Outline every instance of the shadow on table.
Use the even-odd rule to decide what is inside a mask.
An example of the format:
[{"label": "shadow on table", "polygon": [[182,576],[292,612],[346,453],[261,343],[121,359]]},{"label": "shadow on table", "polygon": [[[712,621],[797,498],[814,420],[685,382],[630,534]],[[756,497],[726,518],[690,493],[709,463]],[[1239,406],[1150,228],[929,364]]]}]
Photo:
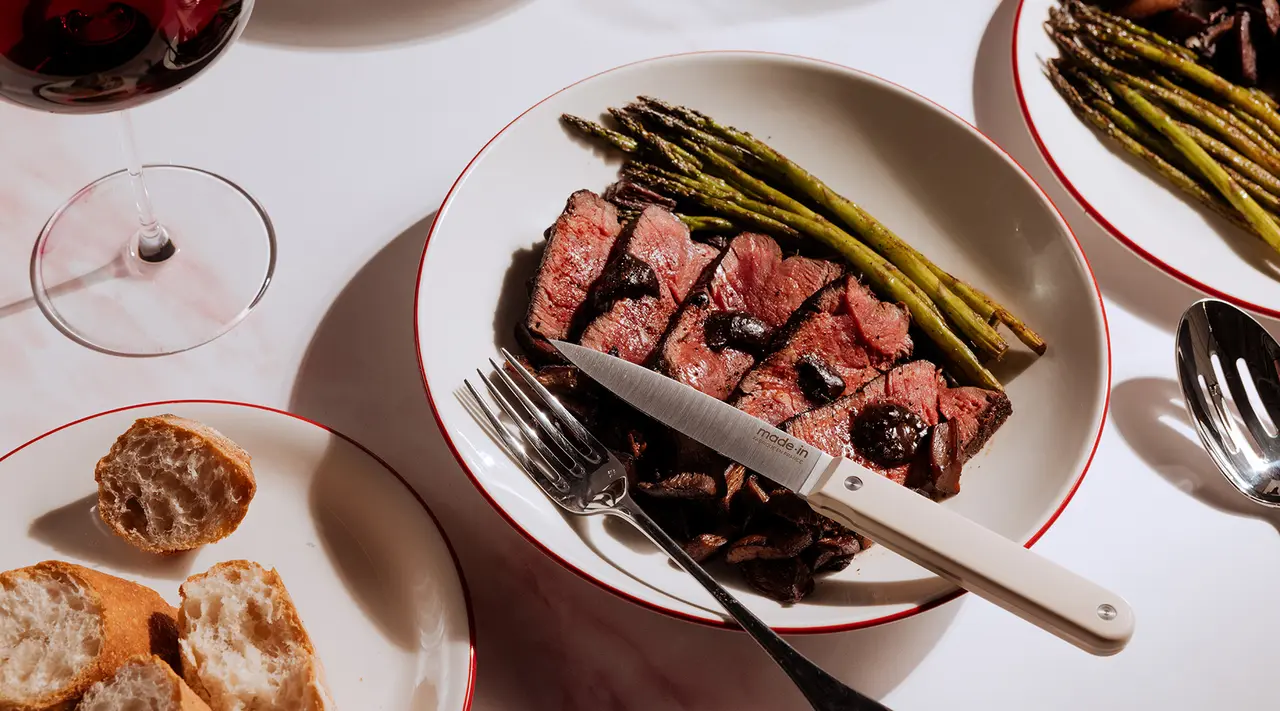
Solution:
[{"label": "shadow on table", "polygon": [[176,581],[186,580],[195,561],[195,552],[189,551],[168,555],[158,555],[142,551],[111,532],[99,517],[97,510],[98,496],[95,492],[44,513],[32,521],[29,527],[29,536],[53,548],[67,558],[86,561],[114,569]]},{"label": "shadow on table", "polygon": [[1096,223],[1063,188],[1041,155],[1026,126],[1014,88],[1011,54],[1014,22],[1019,0],[1004,0],[994,14],[983,35],[976,60],[973,99],[977,127],[1012,155],[1040,185],[1066,218],[1089,259],[1094,274],[1105,295],[1153,325],[1171,332],[1175,329],[1182,311],[1204,295],[1159,270],[1131,252]]},{"label": "shadow on table", "polygon": [[510,11],[527,0],[258,0],[244,35],[246,40],[295,47],[349,49],[400,44],[452,33]]},{"label": "shadow on table", "polygon": [[1231,485],[1221,473],[1201,445],[1185,405],[1179,385],[1175,380],[1159,378],[1136,378],[1118,383],[1112,390],[1110,411],[1115,425],[1132,450],[1148,465],[1174,486],[1204,503],[1225,513],[1252,517],[1269,522],[1280,531],[1280,512],[1251,502]]},{"label": "shadow on table", "polygon": [[[530,547],[482,499],[464,477],[435,424],[425,396],[415,352],[413,312],[419,258],[434,216],[430,214],[397,236],[355,274],[319,324],[293,387],[290,410],[332,426],[363,443],[397,469],[433,508],[461,557],[472,598],[479,640],[477,647],[484,680],[480,693],[488,706],[556,709],[607,705],[622,698],[657,708],[791,708],[804,703],[789,682],[746,635],[697,626],[651,613],[582,581]],[[880,698],[898,686],[926,656],[953,621],[960,604],[952,603],[904,621],[863,631],[795,639],[800,650],[864,693]]]}]

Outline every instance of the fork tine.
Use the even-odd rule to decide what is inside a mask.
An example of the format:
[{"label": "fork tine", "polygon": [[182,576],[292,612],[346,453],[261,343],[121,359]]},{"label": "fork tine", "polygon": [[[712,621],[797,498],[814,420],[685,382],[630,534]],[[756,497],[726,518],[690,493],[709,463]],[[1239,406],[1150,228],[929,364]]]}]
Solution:
[{"label": "fork tine", "polygon": [[499,435],[503,445],[510,455],[517,460],[523,470],[541,487],[545,490],[552,488],[560,492],[568,491],[567,483],[545,464],[530,457],[519,440],[517,440],[506,425],[502,423],[500,417],[477,391],[468,380],[464,380],[464,385]]},{"label": "fork tine", "polygon": [[544,404],[559,421],[581,442],[589,448],[589,453],[585,455],[590,463],[600,463],[604,458],[601,452],[604,448],[602,444],[582,426],[580,422],[508,351],[504,347],[501,352],[506,360],[529,388]]},{"label": "fork tine", "polygon": [[[565,461],[564,455],[556,455],[543,441],[538,430],[520,415],[504,394],[482,373],[477,370],[488,391],[501,410],[516,423],[518,429],[525,442],[532,447],[555,472],[555,479],[563,479],[562,469],[571,469],[580,468],[574,460]],[[579,472],[574,471],[575,476],[580,476]]]},{"label": "fork tine", "polygon": [[559,428],[555,426],[543,411],[527,396],[522,388],[507,374],[506,369],[490,359],[490,363],[505,386],[516,398],[526,412],[536,420],[541,427],[541,431],[554,441],[556,445],[568,455],[576,459],[585,459],[586,455],[565,436]]}]

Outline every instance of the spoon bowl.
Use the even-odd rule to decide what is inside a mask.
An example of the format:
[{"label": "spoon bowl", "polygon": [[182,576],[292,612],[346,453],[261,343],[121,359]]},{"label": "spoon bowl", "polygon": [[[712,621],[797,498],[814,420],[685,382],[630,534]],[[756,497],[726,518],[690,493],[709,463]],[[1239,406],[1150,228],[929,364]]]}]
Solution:
[{"label": "spoon bowl", "polygon": [[1276,425],[1280,420],[1280,344],[1255,320],[1240,309],[1220,300],[1206,299],[1193,304],[1182,316],[1177,335],[1176,354],[1179,381],[1192,420],[1202,443],[1221,472],[1234,487],[1251,500],[1268,507],[1280,508],[1280,442]]}]

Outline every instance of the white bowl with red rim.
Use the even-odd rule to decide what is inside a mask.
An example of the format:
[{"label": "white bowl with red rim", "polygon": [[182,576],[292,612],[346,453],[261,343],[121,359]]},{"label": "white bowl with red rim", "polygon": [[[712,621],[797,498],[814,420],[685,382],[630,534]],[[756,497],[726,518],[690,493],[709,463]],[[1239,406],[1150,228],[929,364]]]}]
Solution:
[{"label": "white bowl with red rim", "polygon": [[[1034,544],[1066,505],[1083,477],[1100,436],[1109,388],[1110,352],[1102,301],[1084,256],[1065,222],[1035,183],[1000,149],[967,123],[919,95],[870,75],[819,60],[754,52],[709,52],[655,58],[598,74],[552,95],[517,118],[483,148],[455,183],[440,209],[423,254],[416,299],[416,332],[424,382],[442,430],[463,469],[489,502],[536,546],[574,572],[626,599],[685,620],[726,627],[725,616],[708,594],[645,539],[614,519],[565,517],[499,448],[459,399],[461,385],[504,346],[513,346],[512,329],[528,304],[524,283],[536,267],[537,247],[571,192],[582,187],[600,191],[615,179],[619,162],[567,133],[557,118],[564,112],[593,117],[644,93],[691,106],[763,138],[858,203],[940,264],[983,288],[1038,328],[1051,344],[1045,357],[1015,353],[1002,368],[1015,413],[967,469],[961,494],[944,504],[1015,540]],[[955,586],[879,547],[872,547],[840,573],[819,577],[813,596],[787,606],[753,592],[729,569],[715,568],[720,579],[769,625],[786,632],[824,632],[866,627],[914,614],[958,596]]]}]

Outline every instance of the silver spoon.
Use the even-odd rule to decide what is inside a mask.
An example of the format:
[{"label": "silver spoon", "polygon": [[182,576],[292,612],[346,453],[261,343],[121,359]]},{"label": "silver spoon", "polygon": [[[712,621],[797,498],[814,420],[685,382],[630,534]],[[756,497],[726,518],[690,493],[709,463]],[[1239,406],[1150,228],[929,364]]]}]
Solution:
[{"label": "silver spoon", "polygon": [[1180,385],[1192,419],[1203,444],[1220,471],[1235,488],[1254,501],[1270,507],[1280,507],[1280,444],[1275,423],[1280,423],[1280,344],[1256,321],[1243,311],[1223,301],[1207,298],[1192,305],[1182,316],[1176,339],[1176,356]]}]

